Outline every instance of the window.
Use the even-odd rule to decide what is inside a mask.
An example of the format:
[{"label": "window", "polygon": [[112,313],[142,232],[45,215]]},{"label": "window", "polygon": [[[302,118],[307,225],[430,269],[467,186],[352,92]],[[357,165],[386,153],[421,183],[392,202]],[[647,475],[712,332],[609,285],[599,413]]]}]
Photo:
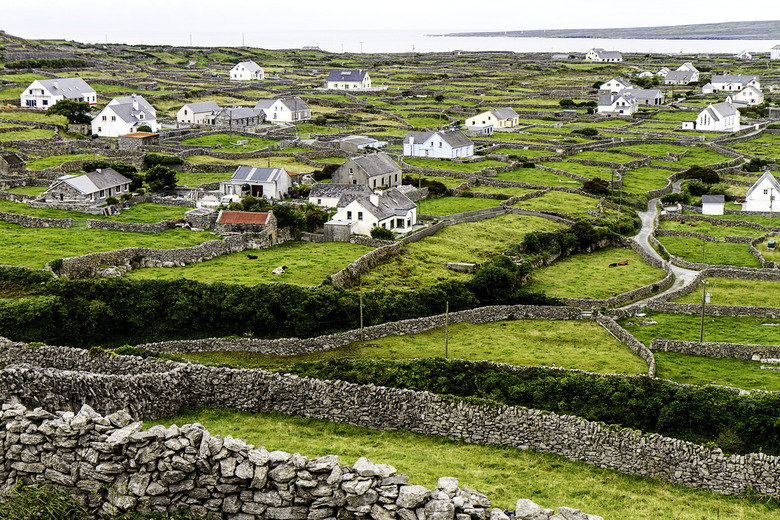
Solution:
[{"label": "window", "polygon": [[102,116],[102,121],[107,121],[107,116],[103,115],[105,116]]},{"label": "window", "polygon": [[188,112],[185,108],[184,113],[185,116],[186,114],[187,116]]},{"label": "window", "polygon": [[26,105],[29,107],[35,107],[36,105],[36,101],[34,100],[29,100],[29,98],[26,102]]},{"label": "window", "polygon": [[363,212],[358,212],[358,220],[363,220]]},{"label": "window", "polygon": [[353,179],[352,184],[357,184],[357,180],[355,179]]},{"label": "window", "polygon": [[347,219],[350,220],[351,220],[352,216],[352,212],[351,211],[347,211]]},{"label": "window", "polygon": [[375,178],[373,181],[373,187],[376,188],[377,184],[377,182]]},{"label": "window", "polygon": [[395,220],[394,222],[394,220],[390,220],[390,229],[394,229]]},{"label": "window", "polygon": [[48,105],[48,101],[49,100],[46,99],[42,100],[42,102],[43,106],[47,106]]},{"label": "window", "polygon": [[111,121],[116,121],[116,116],[111,116]]},{"label": "window", "polygon": [[322,199],[318,199],[317,203],[318,205],[322,205]]},{"label": "window", "polygon": [[397,221],[397,227],[402,228],[404,227],[404,221],[402,218],[398,218]]},{"label": "window", "polygon": [[769,193],[768,189],[764,189],[763,192],[763,194],[767,195]]}]

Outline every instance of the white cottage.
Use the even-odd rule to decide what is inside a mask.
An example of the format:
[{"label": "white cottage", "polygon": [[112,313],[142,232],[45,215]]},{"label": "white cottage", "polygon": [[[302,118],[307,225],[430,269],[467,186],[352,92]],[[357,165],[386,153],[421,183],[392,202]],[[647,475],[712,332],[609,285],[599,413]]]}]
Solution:
[{"label": "white cottage", "polygon": [[505,107],[506,108],[491,109],[466,119],[466,125],[467,129],[479,127],[493,126],[495,128],[513,128],[519,124],[519,116],[517,112],[511,108]]},{"label": "white cottage", "polygon": [[638,105],[663,105],[664,101],[664,97],[663,92],[659,89],[649,89],[631,88],[619,92],[619,94],[629,93],[637,100]]},{"label": "white cottage", "polygon": [[118,198],[125,193],[129,193],[130,180],[110,167],[79,175],[70,174],[59,177],[43,194],[45,202],[71,202],[97,205],[105,203],[108,197]]},{"label": "white cottage", "polygon": [[451,159],[469,157],[473,156],[474,146],[472,141],[459,131],[455,130],[431,132],[409,132],[403,142],[403,156]]},{"label": "white cottage", "polygon": [[725,102],[721,103],[708,105],[697,117],[695,121],[687,121],[682,123],[682,130],[689,130],[731,132],[739,131],[740,127],[740,113],[733,104]]},{"label": "white cottage", "polygon": [[[709,84],[702,88],[703,93],[719,92],[736,92],[741,90],[747,86],[752,86],[760,90],[760,78],[756,75],[735,75],[726,74],[722,75],[713,75]],[[708,87],[712,87],[709,92],[704,89]]]},{"label": "white cottage", "polygon": [[351,90],[371,89],[371,80],[367,70],[335,70],[329,72],[326,84],[326,89]]},{"label": "white cottage", "polygon": [[333,184],[364,184],[373,189],[398,186],[402,183],[403,174],[401,169],[389,155],[381,152],[351,158],[334,171],[331,178]]},{"label": "white cottage", "polygon": [[214,101],[204,101],[206,102],[189,103],[180,108],[177,112],[176,119],[178,123],[202,124],[213,125],[216,118],[222,110]]},{"label": "white cottage", "polygon": [[749,85],[738,92],[729,96],[733,103],[742,104],[750,106],[758,105],[764,103],[764,96],[761,91],[752,85]]},{"label": "white cottage", "polygon": [[780,184],[770,171],[766,171],[753,185],[748,191],[745,198],[745,203],[742,204],[742,211],[750,211],[765,212],[776,211],[780,209],[775,201],[780,193]]},{"label": "white cottage", "polygon": [[91,105],[96,105],[96,92],[81,77],[71,77],[67,78],[43,79],[33,81],[20,95],[20,107],[27,108],[47,109],[63,99],[80,102],[85,102]]},{"label": "white cottage", "polygon": [[372,189],[366,184],[343,184],[321,183],[314,183],[311,187],[308,200],[310,203],[329,208],[336,208],[339,201],[344,193],[350,193],[367,197],[373,193]]},{"label": "white cottage", "polygon": [[159,132],[159,126],[156,120],[156,111],[142,96],[134,95],[112,99],[92,121],[92,134],[104,137],[115,137],[136,132],[140,126],[148,125],[152,132]]},{"label": "white cottage", "polygon": [[264,72],[262,68],[253,61],[246,61],[244,62],[240,62],[233,67],[229,72],[229,76],[231,80],[247,81],[264,79]]},{"label": "white cottage", "polygon": [[285,169],[247,166],[239,166],[228,181],[220,182],[220,191],[223,196],[236,195],[240,197],[248,195],[260,198],[265,197],[269,199],[281,199],[286,196],[292,184],[291,177]]},{"label": "white cottage", "polygon": [[664,84],[669,85],[687,85],[698,80],[698,72],[695,72],[687,70],[675,70],[667,73],[664,78]]},{"label": "white cottage", "polygon": [[622,62],[623,58],[621,53],[617,51],[606,51],[602,48],[593,48],[588,51],[585,56],[585,60],[595,62]]},{"label": "white cottage", "polygon": [[724,195],[702,195],[701,199],[702,205],[702,215],[724,215],[724,207],[725,199]]},{"label": "white cottage", "polygon": [[780,44],[773,46],[770,50],[770,59],[773,60],[780,60]]},{"label": "white cottage", "polygon": [[263,111],[265,115],[265,120],[269,122],[291,122],[311,119],[311,108],[299,97],[295,96],[290,98],[262,99],[258,100],[254,108]]},{"label": "white cottage", "polygon": [[630,90],[624,90],[619,94],[598,95],[597,113],[609,116],[621,115],[624,116],[630,116],[637,112],[639,103]]},{"label": "white cottage", "polygon": [[351,224],[351,232],[355,234],[368,235],[373,227],[379,227],[389,229],[397,233],[405,233],[411,230],[416,223],[417,209],[415,204],[397,188],[391,188],[378,194],[371,194],[367,196],[360,194],[344,194],[338,204],[337,212],[331,220],[338,222],[347,222]]},{"label": "white cottage", "polygon": [[628,81],[620,77],[616,77],[600,85],[599,90],[603,92],[608,92],[616,94],[623,90],[633,88],[633,85]]}]

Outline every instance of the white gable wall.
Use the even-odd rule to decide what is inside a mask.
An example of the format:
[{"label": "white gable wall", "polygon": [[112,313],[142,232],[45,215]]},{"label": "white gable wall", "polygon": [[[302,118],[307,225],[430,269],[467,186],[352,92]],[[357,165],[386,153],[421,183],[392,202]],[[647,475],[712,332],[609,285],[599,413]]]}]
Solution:
[{"label": "white gable wall", "polygon": [[778,190],[774,187],[769,179],[762,179],[758,185],[751,191],[745,202],[742,206],[742,211],[757,211],[770,212],[770,196],[771,198],[771,211],[778,211],[780,208],[778,204]]},{"label": "white gable wall", "polygon": [[139,119],[132,122],[126,122],[115,113],[111,105],[107,105],[92,121],[92,133],[104,137],[116,137],[130,133],[136,132],[138,127],[145,125],[150,127],[152,132],[158,132],[160,127],[155,119]]}]

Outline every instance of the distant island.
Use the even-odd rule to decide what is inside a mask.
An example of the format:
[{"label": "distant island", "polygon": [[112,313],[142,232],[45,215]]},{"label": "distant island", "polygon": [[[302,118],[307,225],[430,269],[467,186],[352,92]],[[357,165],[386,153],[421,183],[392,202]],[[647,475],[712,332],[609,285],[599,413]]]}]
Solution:
[{"label": "distant island", "polygon": [[442,34],[431,36],[464,37],[531,37],[554,38],[593,38],[616,39],[698,39],[737,40],[780,40],[780,20],[772,21],[734,22],[667,26],[624,28],[584,29],[528,30],[477,32],[465,32]]}]

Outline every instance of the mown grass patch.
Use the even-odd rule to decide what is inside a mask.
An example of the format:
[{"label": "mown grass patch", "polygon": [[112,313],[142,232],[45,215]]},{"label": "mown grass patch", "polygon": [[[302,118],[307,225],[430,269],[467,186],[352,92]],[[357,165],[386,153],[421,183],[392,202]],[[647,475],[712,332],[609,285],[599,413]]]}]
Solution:
[{"label": "mown grass patch", "polygon": [[760,136],[745,142],[732,144],[728,146],[740,152],[752,155],[776,158],[780,158],[780,135],[764,134]]},{"label": "mown grass patch", "polygon": [[688,111],[672,112],[666,111],[662,111],[650,117],[652,120],[663,121],[673,121],[678,122],[687,121],[691,121],[695,120],[698,115],[698,112]]},{"label": "mown grass patch", "polygon": [[[745,317],[715,316],[705,316],[704,323],[704,342],[725,342],[745,344],[770,345],[780,345],[780,336],[779,331],[780,319]],[[645,318],[629,318],[618,320],[620,324],[647,346],[653,338],[698,342],[700,338],[701,317],[697,314],[690,315],[680,314],[666,314],[648,311]],[[643,324],[654,320],[656,324]]]},{"label": "mown grass patch", "polygon": [[588,212],[588,210],[597,211],[599,200],[572,193],[557,191],[549,191],[541,196],[516,203],[515,205],[525,209],[544,211],[569,215],[573,217],[593,218]]},{"label": "mown grass patch", "polygon": [[69,218],[81,220],[85,219],[140,223],[153,223],[165,220],[174,220],[182,218],[190,208],[175,206],[167,206],[151,203],[141,203],[132,205],[129,209],[122,209],[119,214],[110,216],[94,215],[75,211],[54,209],[31,208],[25,204],[0,199],[0,211],[18,214],[49,218]]},{"label": "mown grass patch", "polygon": [[363,455],[373,462],[389,464],[411,477],[410,483],[434,489],[440,476],[456,477],[460,485],[485,493],[493,502],[493,507],[514,510],[517,498],[528,498],[544,507],[555,508],[563,504],[610,519],[644,520],[650,517],[689,520],[709,518],[715,510],[722,520],[746,520],[754,518],[780,518],[780,510],[775,506],[742,497],[726,496],[670,484],[649,478],[633,476],[569,460],[559,456],[509,447],[472,444],[438,437],[404,432],[377,431],[313,419],[273,413],[260,414],[224,409],[203,409],[184,412],[162,420],[145,422],[145,426],[201,423],[214,435],[231,435],[267,449],[299,453],[309,458],[333,454],[339,456],[341,464],[352,464]]},{"label": "mown grass patch", "polygon": [[499,194],[511,196],[519,196],[536,190],[532,188],[506,187],[499,187],[484,185],[473,186],[469,191],[480,193]]},{"label": "mown grass patch", "polygon": [[583,164],[574,162],[562,161],[564,162],[546,163],[547,166],[592,179],[598,177],[602,179],[610,179],[612,174],[612,169],[603,167],[593,166]]},{"label": "mown grass patch", "polygon": [[[464,223],[446,227],[435,234],[418,242],[407,244],[402,254],[393,258],[371,270],[362,276],[363,286],[392,286],[407,289],[412,289],[432,285],[438,282],[455,279],[463,280],[468,279],[471,275],[448,270],[444,265],[449,262],[483,263],[506,250],[512,245],[522,240],[525,233],[536,230],[552,231],[562,226],[542,218],[509,214],[476,222]],[[484,199],[465,199],[469,200],[486,200]]]},{"label": "mown grass patch", "polygon": [[424,199],[420,202],[419,209],[420,214],[439,216],[449,215],[471,211],[490,208],[498,206],[500,201],[492,199],[464,197],[458,197],[444,196],[446,197]]},{"label": "mown grass patch", "polygon": [[35,80],[42,79],[48,79],[48,76],[32,73],[21,73],[17,74],[8,74],[0,75],[0,79],[6,80],[10,82],[30,83]]},{"label": "mown grass patch", "polygon": [[[547,267],[533,271],[527,289],[536,292],[542,292],[551,297],[564,297],[604,299],[644,286],[659,282],[666,276],[664,270],[649,266],[636,252],[629,248],[608,247],[591,253],[573,255],[559,260]],[[608,267],[612,264],[627,260],[629,264],[624,266]],[[586,279],[588,283],[581,283]]]},{"label": "mown grass patch", "polygon": [[625,163],[636,160],[636,158],[631,156],[614,152],[583,151],[572,155],[567,159],[579,159],[597,161],[602,161],[616,163]]},{"label": "mown grass patch", "polygon": [[0,133],[0,141],[26,140],[37,139],[41,139],[54,137],[54,130],[46,129],[27,129],[29,130],[14,131],[10,132]]},{"label": "mown grass patch", "polygon": [[46,112],[29,111],[13,112],[4,111],[0,113],[0,119],[9,119],[16,120],[31,121],[61,125],[67,124],[67,118],[60,115],[47,114]]},{"label": "mown grass patch", "polygon": [[[335,242],[317,244],[303,241],[292,241],[258,251],[246,251],[218,257],[206,262],[165,269],[150,268],[131,271],[126,277],[133,279],[155,279],[162,280],[185,279],[211,283],[215,282],[250,285],[276,282],[307,286],[319,285],[327,277],[345,267],[358,258],[372,249],[367,246]],[[273,275],[271,270],[284,265],[289,267],[283,275]],[[250,260],[249,255],[258,257]]]},{"label": "mown grass patch", "polygon": [[11,265],[35,268],[43,268],[46,263],[55,259],[83,255],[89,253],[115,250],[130,247],[141,247],[171,249],[192,246],[219,238],[207,232],[196,232],[178,229],[155,234],[98,230],[92,229],[24,228],[18,225],[2,222],[0,226],[0,265]]},{"label": "mown grass patch", "polygon": [[702,255],[702,241],[698,239],[682,237],[661,236],[657,237],[671,255],[677,256],[689,262],[702,263],[714,265],[732,265],[746,267],[761,267],[757,259],[750,254],[748,244],[726,243],[718,243],[708,242],[704,247],[704,255]]},{"label": "mown grass patch", "polygon": [[[449,359],[486,360],[520,366],[555,366],[601,373],[644,374],[648,371],[646,363],[594,322],[575,320],[517,320],[481,324],[455,323],[448,326],[448,355]],[[185,359],[197,362],[226,364],[243,368],[259,368],[272,369],[298,362],[312,362],[334,359],[406,359],[436,357],[444,357],[445,331],[442,327],[416,334],[384,337],[369,341],[359,342],[321,352],[291,356],[272,356],[249,352],[210,352],[186,354]]]},{"label": "mown grass patch", "polygon": [[494,150],[490,153],[513,155],[521,157],[534,157],[556,155],[556,151],[546,150],[536,150],[516,148],[501,148]]},{"label": "mown grass patch", "polygon": [[735,387],[748,390],[755,389],[769,391],[780,391],[780,375],[775,371],[761,370],[761,361],[749,361],[726,358],[712,358],[701,356],[668,352],[654,352],[654,357],[656,361],[657,377],[674,381],[683,384],[704,385],[711,384]]},{"label": "mown grass patch", "polygon": [[30,186],[17,186],[19,187],[10,188],[4,191],[12,193],[31,195],[35,196],[39,194],[44,192],[48,187]]}]

